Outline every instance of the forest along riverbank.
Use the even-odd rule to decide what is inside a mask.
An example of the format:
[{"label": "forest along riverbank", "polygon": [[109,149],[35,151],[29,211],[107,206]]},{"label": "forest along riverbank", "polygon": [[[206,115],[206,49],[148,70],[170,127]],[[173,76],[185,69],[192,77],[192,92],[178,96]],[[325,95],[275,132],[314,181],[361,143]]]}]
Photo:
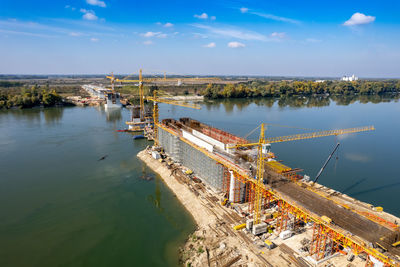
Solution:
[{"label": "forest along riverbank", "polygon": [[180,259],[182,264],[194,266],[222,266],[235,264],[245,264],[248,266],[283,266],[288,263],[281,257],[269,257],[268,261],[261,255],[254,244],[254,240],[252,240],[240,231],[234,231],[232,227],[240,223],[244,223],[244,220],[233,211],[219,204],[219,200],[215,193],[214,193],[202,183],[196,183],[183,173],[183,169],[178,166],[171,166],[168,168],[167,160],[161,162],[153,158],[151,154],[151,149],[147,149],[138,153],[138,158],[154,171],[159,174],[168,187],[175,193],[178,199],[186,209],[190,212],[197,224],[197,229],[192,235],[188,237],[186,244],[180,249]]}]

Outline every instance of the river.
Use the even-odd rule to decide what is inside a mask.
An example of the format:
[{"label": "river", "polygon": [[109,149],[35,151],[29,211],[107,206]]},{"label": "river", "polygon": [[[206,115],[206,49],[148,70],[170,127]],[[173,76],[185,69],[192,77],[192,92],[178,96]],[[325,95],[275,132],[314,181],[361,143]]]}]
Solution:
[{"label": "river", "polygon": [[[0,266],[176,266],[178,262],[178,248],[195,228],[194,221],[159,178],[136,159],[136,153],[152,143],[145,140],[132,140],[131,134],[115,132],[125,127],[124,123],[129,117],[128,109],[107,114],[102,108],[85,108],[76,107],[0,111]],[[273,124],[267,128],[266,136],[276,136],[330,129],[374,125],[377,130],[337,138],[329,137],[273,144],[272,149],[278,159],[290,167],[303,169],[313,179],[338,141],[342,145],[319,179],[320,183],[377,206],[382,206],[387,211],[400,217],[400,207],[395,200],[400,191],[400,180],[397,172],[400,124],[398,117],[400,106],[396,98],[374,97],[309,98],[217,100],[203,103],[201,111],[160,104],[160,118],[191,117],[243,137],[262,122]],[[256,140],[259,134],[257,130],[249,139]]]}]

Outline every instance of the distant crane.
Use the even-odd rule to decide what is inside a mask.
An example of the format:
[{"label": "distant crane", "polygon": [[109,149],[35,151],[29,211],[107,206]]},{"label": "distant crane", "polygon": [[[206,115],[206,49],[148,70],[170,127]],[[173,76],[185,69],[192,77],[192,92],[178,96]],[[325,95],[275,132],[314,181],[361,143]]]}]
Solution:
[{"label": "distant crane", "polygon": [[215,77],[193,77],[171,78],[167,78],[166,72],[164,72],[163,78],[158,77],[152,78],[143,78],[142,69],[139,69],[139,79],[135,80],[127,79],[130,75],[122,79],[116,78],[113,73],[105,78],[110,79],[111,85],[112,90],[114,91],[114,86],[115,82],[128,83],[138,83],[139,85],[140,110],[140,117],[143,122],[145,116],[144,105],[144,101],[145,99],[144,94],[144,90],[143,88],[144,82],[156,82],[160,83],[165,82],[176,82],[178,86],[184,82],[191,83],[196,82],[211,83],[216,81],[220,81],[222,79]]},{"label": "distant crane", "polygon": [[192,104],[178,102],[160,98],[157,95],[157,90],[154,90],[153,95],[154,96],[145,98],[149,101],[153,101],[153,124],[154,122],[153,132],[154,146],[158,146],[159,143],[158,138],[158,132],[159,116],[159,112],[158,103],[162,103],[169,104],[177,106],[188,107],[186,108],[200,109],[200,106]]}]

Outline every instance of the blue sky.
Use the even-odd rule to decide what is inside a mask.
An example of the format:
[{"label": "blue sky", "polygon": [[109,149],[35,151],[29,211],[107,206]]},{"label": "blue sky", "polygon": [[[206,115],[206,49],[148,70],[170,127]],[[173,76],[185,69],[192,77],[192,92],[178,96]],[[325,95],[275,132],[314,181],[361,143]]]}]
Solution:
[{"label": "blue sky", "polygon": [[189,74],[324,76],[338,76],[355,74],[361,77],[400,77],[400,17],[398,13],[400,1],[344,1],[340,0],[312,1],[285,1],[281,0],[269,1],[207,1],[128,1],[112,0],[32,1],[0,0],[0,74],[94,74],[114,72],[119,73],[137,73],[139,68],[152,72],[160,70],[170,73]]}]

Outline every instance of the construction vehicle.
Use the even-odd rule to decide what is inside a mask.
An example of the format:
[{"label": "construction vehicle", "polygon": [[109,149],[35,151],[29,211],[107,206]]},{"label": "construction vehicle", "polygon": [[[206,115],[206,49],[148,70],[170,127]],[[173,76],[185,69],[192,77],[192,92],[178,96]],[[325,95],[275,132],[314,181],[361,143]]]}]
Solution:
[{"label": "construction vehicle", "polygon": [[319,178],[323,171],[326,167],[333,155],[336,151],[338,148],[340,144],[341,143],[337,143],[333,151],[329,156],[320,170],[317,175],[314,181],[313,180],[313,185],[317,182]]},{"label": "construction vehicle", "polygon": [[321,215],[321,220],[328,224],[331,224],[332,223],[332,219],[331,219],[328,217],[324,215],[322,217]]},{"label": "construction vehicle", "polygon": [[242,223],[244,224],[240,224],[233,227],[234,230],[240,230],[245,228],[246,227],[246,223]]},{"label": "construction vehicle", "polygon": [[267,239],[263,242],[265,243],[265,247],[266,247],[270,250],[276,247],[276,245],[271,241]]}]

